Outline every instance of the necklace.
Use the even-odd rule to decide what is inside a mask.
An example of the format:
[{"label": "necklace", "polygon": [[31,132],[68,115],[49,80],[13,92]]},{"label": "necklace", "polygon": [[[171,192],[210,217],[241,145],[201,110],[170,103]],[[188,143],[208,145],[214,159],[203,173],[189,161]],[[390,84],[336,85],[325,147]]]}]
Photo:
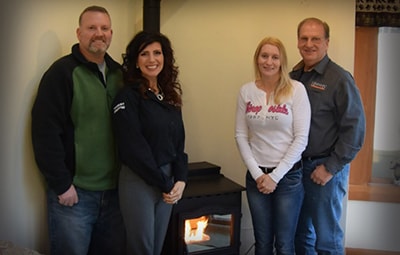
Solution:
[{"label": "necklace", "polygon": [[153,93],[157,98],[160,101],[162,101],[164,98],[162,90],[160,86],[158,85],[157,84],[158,92],[156,90],[149,87],[148,90],[152,92],[153,92]]}]

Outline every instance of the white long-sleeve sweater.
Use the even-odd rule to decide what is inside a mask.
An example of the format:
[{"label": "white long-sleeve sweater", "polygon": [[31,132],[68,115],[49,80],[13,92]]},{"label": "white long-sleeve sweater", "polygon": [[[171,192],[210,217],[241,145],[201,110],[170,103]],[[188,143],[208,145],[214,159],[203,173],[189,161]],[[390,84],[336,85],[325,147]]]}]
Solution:
[{"label": "white long-sleeve sweater", "polygon": [[[246,166],[255,180],[263,174],[260,167],[276,167],[270,175],[277,184],[283,177],[293,166],[297,162],[301,159],[301,155],[307,144],[310,125],[311,112],[310,105],[306,91],[303,84],[292,79],[293,91],[292,98],[283,104],[277,105],[273,104],[273,95],[268,95],[262,90],[257,87],[254,81],[244,84],[241,88],[237,100],[236,123],[235,137],[237,145],[243,160]],[[268,103],[267,96],[269,97]]]}]

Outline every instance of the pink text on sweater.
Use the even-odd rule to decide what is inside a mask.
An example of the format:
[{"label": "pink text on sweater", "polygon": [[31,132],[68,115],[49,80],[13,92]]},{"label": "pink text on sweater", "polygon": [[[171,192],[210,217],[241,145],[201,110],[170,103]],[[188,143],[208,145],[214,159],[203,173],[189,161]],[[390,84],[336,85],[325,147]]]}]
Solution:
[{"label": "pink text on sweater", "polygon": [[288,115],[288,111],[286,107],[286,104],[282,105],[273,105],[269,107],[268,112],[277,113],[281,113],[287,115]]},{"label": "pink text on sweater", "polygon": [[262,106],[255,106],[251,104],[253,103],[249,102],[248,101],[246,109],[246,113],[253,112],[256,114],[260,112],[262,108]]}]

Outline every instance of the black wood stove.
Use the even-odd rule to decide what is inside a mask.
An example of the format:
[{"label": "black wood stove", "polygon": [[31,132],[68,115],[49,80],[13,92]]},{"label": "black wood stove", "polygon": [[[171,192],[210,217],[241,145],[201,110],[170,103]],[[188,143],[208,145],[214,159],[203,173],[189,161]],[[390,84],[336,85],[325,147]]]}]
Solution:
[{"label": "black wood stove", "polygon": [[188,182],[182,198],[178,204],[174,205],[162,255],[230,255],[238,255],[240,248],[241,197],[241,193],[245,188],[220,174],[220,167],[208,162],[195,162],[189,164],[189,171]]}]

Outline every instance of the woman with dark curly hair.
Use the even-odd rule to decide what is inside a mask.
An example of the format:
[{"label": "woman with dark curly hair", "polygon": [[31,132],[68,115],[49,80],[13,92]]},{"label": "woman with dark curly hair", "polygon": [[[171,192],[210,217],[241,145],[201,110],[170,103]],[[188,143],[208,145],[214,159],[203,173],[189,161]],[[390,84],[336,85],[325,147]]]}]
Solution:
[{"label": "woman with dark curly hair", "polygon": [[117,144],[122,164],[119,180],[120,205],[127,232],[128,254],[156,255],[161,253],[173,205],[181,198],[187,181],[188,163],[187,155],[184,151],[185,133],[181,110],[182,104],[182,91],[178,78],[178,68],[175,64],[174,53],[168,38],[164,34],[141,31],[135,35],[128,45],[123,58],[124,80],[125,86],[116,97],[113,103],[113,120]]}]

